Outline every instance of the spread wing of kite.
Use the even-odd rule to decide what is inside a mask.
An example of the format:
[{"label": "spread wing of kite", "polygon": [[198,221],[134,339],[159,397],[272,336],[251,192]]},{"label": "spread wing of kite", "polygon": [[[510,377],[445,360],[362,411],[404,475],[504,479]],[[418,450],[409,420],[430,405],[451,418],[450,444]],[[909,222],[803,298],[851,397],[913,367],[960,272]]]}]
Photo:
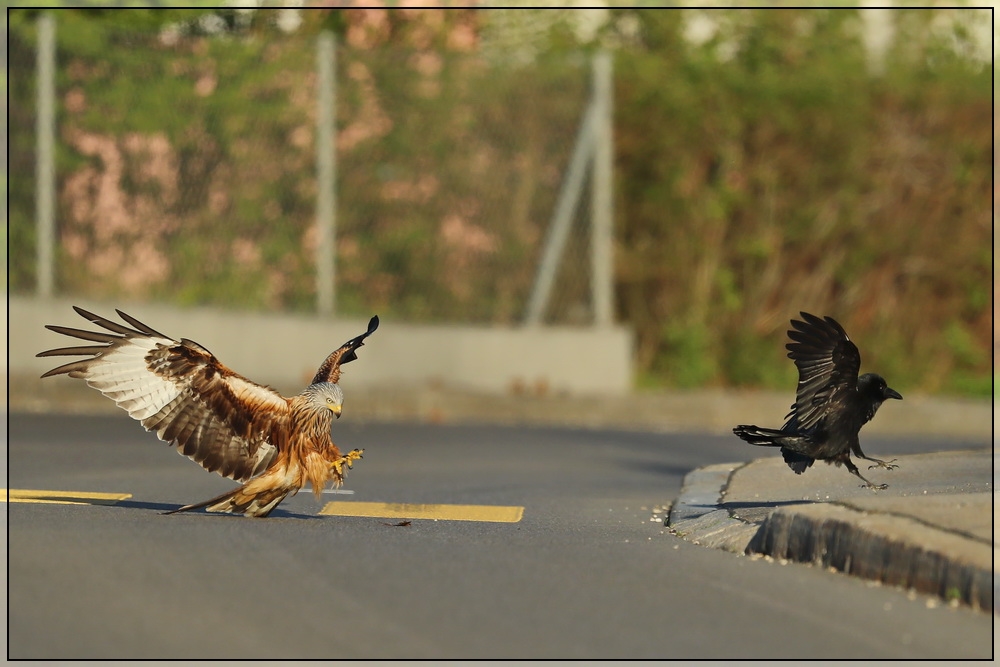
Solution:
[{"label": "spread wing of kite", "polygon": [[244,483],[235,490],[203,502],[178,508],[170,513],[205,507],[207,511],[245,514],[254,517],[265,517],[288,495],[297,493],[308,481],[318,497],[328,482],[340,486],[346,471],[364,450],[353,450],[344,456],[333,442],[330,431],[333,419],[341,414],[344,396],[338,383],[342,364],[358,359],[356,351],[379,325],[378,316],[371,317],[367,331],[343,344],[326,358],[310,385],[298,395],[287,398],[230,370],[205,348],[190,339],[177,340],[156,331],[121,310],[116,311],[133,329],[74,306],[76,313],[110,333],[47,325],[48,330],[97,344],[46,350],[36,356],[85,356],[48,371],[41,378],[62,374],[81,379],[111,399],[150,431],[207,470]]}]

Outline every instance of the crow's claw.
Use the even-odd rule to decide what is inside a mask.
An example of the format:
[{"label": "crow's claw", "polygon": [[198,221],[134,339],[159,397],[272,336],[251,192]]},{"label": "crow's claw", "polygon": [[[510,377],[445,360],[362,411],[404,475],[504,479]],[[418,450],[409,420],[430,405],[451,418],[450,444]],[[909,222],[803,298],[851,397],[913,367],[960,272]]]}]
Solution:
[{"label": "crow's claw", "polygon": [[866,488],[870,489],[874,491],[885,490],[889,487],[885,484],[876,485],[871,483],[864,485],[859,485],[859,488]]},{"label": "crow's claw", "polygon": [[893,459],[889,461],[885,461],[876,459],[869,459],[876,462],[874,464],[869,466],[868,469],[883,468],[889,470],[897,469],[899,466],[892,463],[898,459]]}]

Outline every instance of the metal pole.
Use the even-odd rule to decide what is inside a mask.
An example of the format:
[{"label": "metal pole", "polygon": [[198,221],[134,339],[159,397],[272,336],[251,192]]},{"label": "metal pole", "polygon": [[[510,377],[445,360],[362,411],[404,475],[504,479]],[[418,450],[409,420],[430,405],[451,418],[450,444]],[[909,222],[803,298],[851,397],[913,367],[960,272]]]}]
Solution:
[{"label": "metal pole", "polygon": [[334,132],[335,116],[335,35],[328,30],[319,35],[317,53],[318,85],[317,140],[317,221],[319,237],[317,255],[317,310],[321,316],[332,316],[335,311],[335,237],[336,185]]},{"label": "metal pole", "polygon": [[596,118],[596,111],[593,103],[588,103],[577,137],[567,174],[561,190],[554,215],[550,225],[538,271],[529,301],[525,325],[540,325],[548,301],[571,225],[574,208],[580,196],[586,173],[586,166],[591,157],[594,147],[593,135]]},{"label": "metal pole", "polygon": [[591,273],[594,325],[600,327],[612,325],[613,316],[613,250],[612,246],[613,232],[613,108],[612,63],[611,56],[606,52],[599,52],[593,59],[593,85],[596,113],[592,192],[592,269]]},{"label": "metal pole", "polygon": [[54,291],[55,204],[55,54],[56,48],[55,33],[56,27],[54,18],[50,12],[42,12],[37,21],[38,36],[36,73],[37,79],[36,161],[36,237],[37,262],[36,269],[36,289],[38,298],[52,298]]}]

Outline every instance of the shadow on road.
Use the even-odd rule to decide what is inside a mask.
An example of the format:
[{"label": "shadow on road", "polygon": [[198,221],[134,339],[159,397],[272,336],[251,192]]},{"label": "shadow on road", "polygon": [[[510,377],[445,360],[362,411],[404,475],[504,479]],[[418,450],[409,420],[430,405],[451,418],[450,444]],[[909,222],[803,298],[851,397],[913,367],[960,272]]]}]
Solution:
[{"label": "shadow on road", "polygon": [[758,502],[724,502],[715,506],[721,509],[733,510],[742,509],[771,509],[784,506],[795,505],[813,504],[821,501],[809,500],[786,500],[782,501]]},{"label": "shadow on road", "polygon": [[[169,503],[160,503],[125,500],[116,502],[114,506],[132,509],[154,510],[162,514],[167,512],[177,510],[181,505]],[[324,517],[314,515],[305,515],[278,509],[274,509],[268,518],[320,519]],[[185,514],[190,515],[210,515],[215,517],[228,518],[245,518],[241,515],[207,512],[204,510],[195,510],[178,514],[178,516]]]}]

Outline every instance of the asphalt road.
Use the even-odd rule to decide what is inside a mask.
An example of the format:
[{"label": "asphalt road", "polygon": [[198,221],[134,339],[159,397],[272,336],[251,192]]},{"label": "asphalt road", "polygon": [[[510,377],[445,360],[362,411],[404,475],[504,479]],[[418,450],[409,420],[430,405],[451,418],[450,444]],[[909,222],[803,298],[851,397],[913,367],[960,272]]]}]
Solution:
[{"label": "asphalt road", "polygon": [[[697,466],[762,456],[734,437],[536,428],[355,423],[347,416],[335,425],[334,438],[343,448],[364,447],[367,453],[347,478],[346,494],[327,494],[320,503],[307,491],[284,502],[267,520],[192,513],[166,516],[160,512],[220,493],[233,485],[173,452],[126,417],[9,416],[8,488],[131,493],[132,497],[115,505],[8,503],[8,658],[21,658],[813,658],[990,658],[994,617],[804,565],[755,560],[693,545],[666,533],[656,509],[678,496],[684,474]],[[317,515],[328,500],[521,506],[524,518],[515,523],[417,520],[399,527],[395,519]],[[969,443],[873,439],[864,439],[865,451],[874,456],[960,448]]]}]

